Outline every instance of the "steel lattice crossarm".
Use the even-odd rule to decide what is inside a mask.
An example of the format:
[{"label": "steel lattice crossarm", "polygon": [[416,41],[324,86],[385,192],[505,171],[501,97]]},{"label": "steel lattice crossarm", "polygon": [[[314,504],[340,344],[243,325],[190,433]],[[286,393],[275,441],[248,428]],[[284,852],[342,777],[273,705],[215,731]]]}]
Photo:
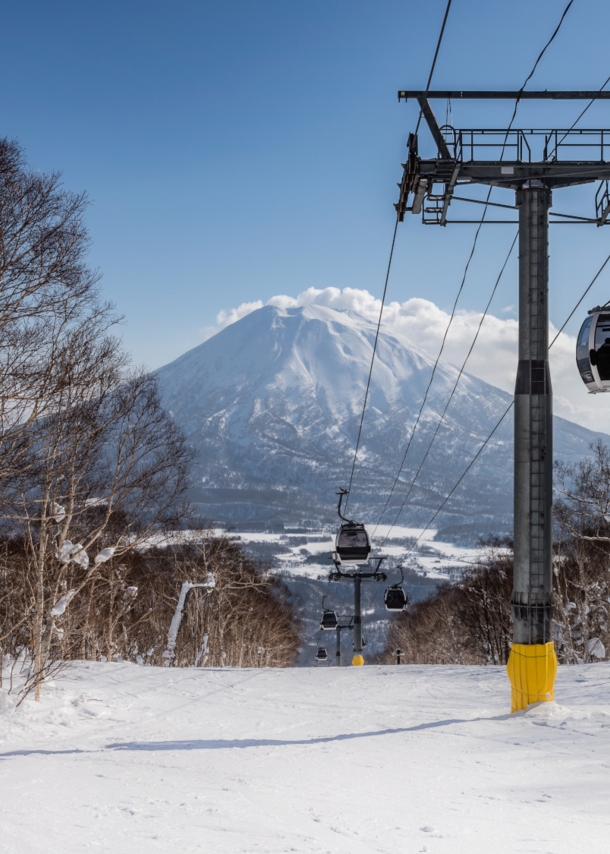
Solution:
[{"label": "steel lattice crossarm", "polygon": [[580,90],[574,91],[521,91],[473,90],[469,91],[455,90],[431,90],[427,92],[422,90],[399,90],[397,99],[406,101],[410,98],[423,99],[431,99],[504,100],[590,100],[610,100],[610,91],[601,91],[597,90],[587,91]]},{"label": "steel lattice crossarm", "polygon": [[[395,207],[401,222],[407,211],[421,215],[425,224],[446,225],[448,209],[457,186],[465,184],[483,184],[518,190],[531,181],[538,181],[549,190],[593,182],[610,180],[610,129],[457,129],[449,125],[439,126],[429,102],[433,98],[452,98],[531,100],[535,99],[576,100],[610,99],[610,92],[465,92],[455,91],[429,92],[400,90],[399,100],[416,99],[438,150],[436,158],[419,157],[417,136],[410,133],[407,145],[409,154],[403,169],[399,200]],[[608,186],[604,184],[597,192],[595,218],[574,217],[575,221],[589,221],[604,225],[610,211]]]}]

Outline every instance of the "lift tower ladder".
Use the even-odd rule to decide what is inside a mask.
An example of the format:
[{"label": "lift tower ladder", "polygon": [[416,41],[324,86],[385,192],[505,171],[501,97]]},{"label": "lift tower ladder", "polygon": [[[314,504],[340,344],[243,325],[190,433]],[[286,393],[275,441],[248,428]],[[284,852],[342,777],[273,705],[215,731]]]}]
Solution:
[{"label": "lift tower ladder", "polygon": [[[422,215],[423,223],[444,226],[449,223],[448,212],[457,186],[478,184],[515,190],[519,229],[519,358],[515,392],[514,446],[514,537],[515,561],[512,600],[514,645],[546,645],[552,642],[552,393],[548,357],[548,265],[549,219],[553,190],[601,180],[596,200],[595,217],[567,217],[561,221],[607,223],[610,210],[610,129],[458,129],[438,125],[429,101],[437,99],[580,100],[610,99],[610,92],[588,91],[553,92],[439,91],[400,90],[398,100],[416,99],[439,152],[436,157],[419,157],[417,135],[410,134],[396,211],[401,222],[407,212]],[[513,681],[513,710],[534,701],[535,692],[525,689],[525,699],[518,700]],[[550,699],[552,693],[552,689],[536,699]],[[533,657],[535,650],[523,650]]]}]

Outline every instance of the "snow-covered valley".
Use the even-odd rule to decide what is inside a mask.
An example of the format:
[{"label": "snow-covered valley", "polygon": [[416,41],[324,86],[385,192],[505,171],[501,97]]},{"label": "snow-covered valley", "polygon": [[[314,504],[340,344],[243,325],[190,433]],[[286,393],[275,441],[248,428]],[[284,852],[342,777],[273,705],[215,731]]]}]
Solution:
[{"label": "snow-covered valley", "polygon": [[393,854],[417,852],[432,854],[599,854],[607,850],[610,827],[610,672],[608,663],[558,669],[556,702],[531,706],[527,712],[509,715],[509,685],[502,668],[421,666],[268,670],[160,669],[121,663],[77,663],[45,688],[40,705],[28,698],[17,710],[3,691],[0,718],[0,757],[3,773],[0,836],[2,854],[78,854],[89,851],[135,854],[203,852],[221,854],[301,852],[305,854]]},{"label": "snow-covered valley", "polygon": [[[384,543],[383,548],[374,550],[373,555],[382,554],[389,558],[389,567],[391,572],[399,562],[414,573],[437,581],[448,580],[460,574],[463,569],[474,562],[480,553],[480,548],[460,545],[435,539],[438,533],[435,529],[409,528],[397,526],[390,531],[388,526],[378,526],[378,541]],[[242,544],[253,556],[274,561],[275,568],[285,573],[314,578],[325,578],[332,567],[330,556],[334,549],[335,531],[313,531],[307,532],[277,534],[273,533],[231,532],[230,536]]]},{"label": "snow-covered valley", "polygon": [[[299,665],[312,666],[318,645],[335,647],[335,634],[320,633],[319,625],[323,604],[348,619],[353,613],[353,584],[329,582],[329,572],[333,567],[330,557],[334,547],[334,530],[275,533],[231,532],[230,536],[238,541],[250,555],[283,579],[293,596],[301,623],[301,649]],[[373,554],[386,555],[381,567],[388,577],[387,583],[364,582],[363,595],[363,618],[368,657],[375,656],[384,649],[390,623],[393,618],[384,608],[383,593],[388,584],[402,583],[412,603],[430,596],[438,585],[458,579],[466,568],[481,556],[481,549],[438,540],[436,529],[408,528],[397,526],[390,531],[389,526],[378,526]],[[345,662],[351,659],[351,632],[343,634],[341,641]]]}]

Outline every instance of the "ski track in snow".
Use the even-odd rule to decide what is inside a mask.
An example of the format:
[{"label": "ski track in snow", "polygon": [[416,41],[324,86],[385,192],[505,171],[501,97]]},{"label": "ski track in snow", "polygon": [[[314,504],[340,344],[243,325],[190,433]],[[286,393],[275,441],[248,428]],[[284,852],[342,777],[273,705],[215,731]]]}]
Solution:
[{"label": "ski track in snow", "polygon": [[557,703],[536,705],[524,713],[508,715],[509,685],[502,668],[406,666],[269,670],[161,669],[125,664],[77,663],[44,689],[42,704],[29,699],[0,713],[0,765],[2,780],[0,850],[5,854],[69,854],[94,851],[116,854],[208,852],[215,854],[307,852],[314,854],[412,854],[509,854],[570,854],[607,852],[610,832],[610,665],[605,663],[558,670]]}]

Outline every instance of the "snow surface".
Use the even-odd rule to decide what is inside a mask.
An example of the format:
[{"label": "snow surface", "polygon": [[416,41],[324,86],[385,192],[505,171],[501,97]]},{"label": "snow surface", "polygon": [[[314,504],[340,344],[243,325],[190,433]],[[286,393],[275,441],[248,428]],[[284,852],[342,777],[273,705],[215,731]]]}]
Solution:
[{"label": "snow surface", "polygon": [[610,669],[607,663],[559,669],[556,704],[541,704],[515,716],[508,715],[509,685],[501,668],[406,666],[269,670],[162,669],[119,663],[80,663],[44,689],[42,704],[29,699],[17,710],[1,690],[0,694],[0,749],[3,783],[0,805],[0,850],[5,854],[71,854],[88,851],[137,854],[204,852],[215,854],[309,852],[317,854],[463,854],[597,854],[608,850],[610,827]]}]

